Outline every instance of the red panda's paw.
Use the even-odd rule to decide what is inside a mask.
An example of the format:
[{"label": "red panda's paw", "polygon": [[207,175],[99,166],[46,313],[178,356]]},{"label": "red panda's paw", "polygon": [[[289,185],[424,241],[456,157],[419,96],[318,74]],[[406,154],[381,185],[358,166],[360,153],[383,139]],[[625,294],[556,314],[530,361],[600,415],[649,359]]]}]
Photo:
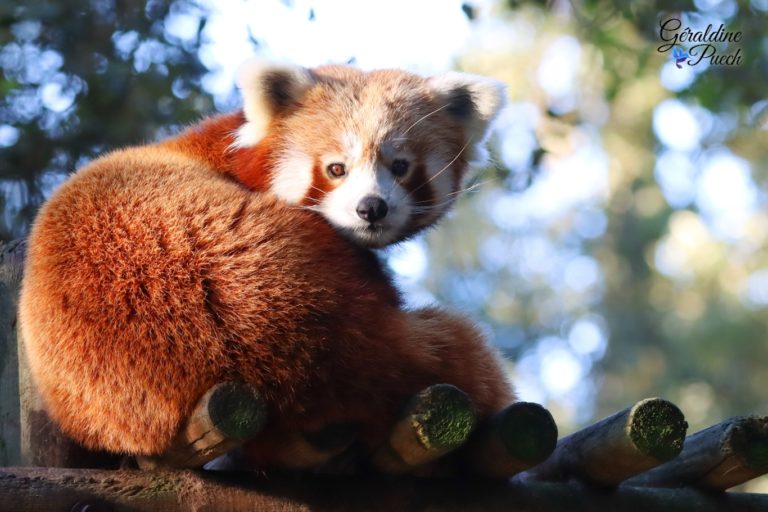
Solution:
[{"label": "red panda's paw", "polygon": [[[466,442],[476,423],[476,412],[468,396],[456,387],[446,384],[437,384],[429,387],[412,397],[405,406],[398,420],[388,427],[386,418],[376,425],[336,422],[312,430],[290,431],[274,426],[244,445],[243,450],[245,466],[249,469],[311,470],[322,473],[347,474],[357,473],[372,468],[389,474],[411,474],[430,475],[432,464],[458,448]],[[375,431],[383,434],[372,435]]]},{"label": "red panda's paw", "polygon": [[464,392],[449,384],[438,384],[429,387],[417,394],[407,403],[399,420],[395,423],[388,440],[373,455],[373,465],[383,472],[396,474],[405,473],[419,473],[434,462],[463,445],[467,440],[476,423],[476,412],[469,397]]},{"label": "red panda's paw", "polygon": [[301,432],[286,433],[285,438],[280,440],[280,447],[272,457],[271,463],[275,468],[293,470],[315,470],[326,473],[325,468],[330,461],[349,448],[358,438],[360,427],[355,423],[333,423],[318,429]]}]

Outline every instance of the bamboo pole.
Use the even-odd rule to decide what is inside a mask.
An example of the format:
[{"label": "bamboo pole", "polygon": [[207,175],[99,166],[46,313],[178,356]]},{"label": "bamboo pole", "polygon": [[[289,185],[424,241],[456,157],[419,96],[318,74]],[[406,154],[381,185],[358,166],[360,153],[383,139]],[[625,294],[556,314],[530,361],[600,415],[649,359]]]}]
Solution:
[{"label": "bamboo pole", "polygon": [[518,401],[491,418],[474,433],[468,445],[464,450],[473,473],[492,478],[508,478],[543,461],[552,454],[557,442],[557,428],[550,412],[539,404]]},{"label": "bamboo pole", "polygon": [[452,385],[438,384],[427,388],[413,397],[406,406],[401,417],[395,425],[388,442],[373,455],[373,464],[382,471],[396,474],[410,472],[414,469],[427,464],[443,456],[464,444],[475,425],[476,419],[469,397],[462,391]]},{"label": "bamboo pole", "polygon": [[615,486],[632,476],[645,471],[675,457],[681,451],[687,425],[681,412],[674,404],[662,399],[655,398],[643,400],[616,414],[560,440],[552,456],[542,464],[533,468],[522,476],[544,480],[564,480],[574,477],[599,486]]},{"label": "bamboo pole", "polygon": [[250,473],[239,474],[189,471],[145,471],[30,468],[0,468],[0,512],[56,512],[109,510],[113,512],[190,512],[194,511],[253,512],[361,511],[500,512],[734,512],[762,512],[768,509],[768,495],[728,493],[714,495],[687,488],[681,489],[620,487],[610,491],[576,484],[533,481],[522,483],[501,484],[487,481],[405,479],[399,478],[366,479],[345,477],[306,476],[301,479],[261,476]]},{"label": "bamboo pole", "polygon": [[755,478],[768,472],[768,417],[736,417],[693,434],[686,439],[682,453],[676,458],[649,471],[626,481],[627,485],[663,487],[679,487],[692,485],[713,490],[724,490]]},{"label": "bamboo pole", "polygon": [[190,416],[172,442],[170,449],[158,457],[136,457],[141,469],[149,469],[166,466],[173,468],[197,468],[237,447],[260,432],[266,421],[266,404],[252,387],[242,383],[229,382],[216,385],[203,395]]}]

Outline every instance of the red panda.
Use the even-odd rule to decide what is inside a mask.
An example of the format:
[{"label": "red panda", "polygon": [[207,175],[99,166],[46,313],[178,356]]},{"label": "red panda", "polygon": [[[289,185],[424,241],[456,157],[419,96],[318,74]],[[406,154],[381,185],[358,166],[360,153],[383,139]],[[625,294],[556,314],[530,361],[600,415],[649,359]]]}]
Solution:
[{"label": "red panda", "polygon": [[[314,69],[260,64],[247,68],[239,81],[244,97],[244,111],[209,119],[168,141],[111,152],[80,169],[41,208],[30,235],[20,302],[20,327],[34,379],[52,417],[67,435],[89,448],[136,455],[162,454],[201,395],[215,383],[233,379],[255,385],[268,403],[270,421],[265,438],[316,429],[328,424],[353,422],[361,426],[361,438],[371,446],[385,437],[405,399],[433,383],[450,383],[467,392],[482,417],[508,406],[513,395],[497,356],[471,322],[437,308],[407,311],[371,248],[400,240],[434,223],[447,209],[501,102],[502,91],[494,82],[457,73],[427,80],[401,71],[364,72],[338,66]],[[256,439],[253,457],[266,466],[281,460],[279,444],[266,447]]]}]

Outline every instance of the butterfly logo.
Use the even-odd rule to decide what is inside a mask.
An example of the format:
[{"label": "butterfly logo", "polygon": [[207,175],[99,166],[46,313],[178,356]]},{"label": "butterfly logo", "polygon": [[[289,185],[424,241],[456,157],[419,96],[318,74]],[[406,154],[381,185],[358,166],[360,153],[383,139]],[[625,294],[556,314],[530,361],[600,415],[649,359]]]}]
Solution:
[{"label": "butterfly logo", "polygon": [[677,68],[682,69],[681,63],[685,62],[689,58],[689,54],[681,48],[674,46],[672,52],[672,57],[675,61]]}]

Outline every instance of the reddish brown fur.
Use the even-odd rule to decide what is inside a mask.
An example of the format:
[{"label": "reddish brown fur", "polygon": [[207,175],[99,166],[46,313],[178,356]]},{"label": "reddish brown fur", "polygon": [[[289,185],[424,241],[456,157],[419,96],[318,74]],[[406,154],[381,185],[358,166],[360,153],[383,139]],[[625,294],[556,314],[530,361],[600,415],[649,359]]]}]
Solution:
[{"label": "reddish brown fur", "polygon": [[252,190],[263,192],[269,191],[271,184],[272,173],[278,153],[282,148],[282,133],[278,131],[272,131],[256,146],[251,148],[231,149],[232,160],[231,174],[240,182]]},{"label": "reddish brown fur", "polygon": [[239,111],[230,114],[220,115],[207,119],[188,129],[177,137],[167,140],[160,145],[183,153],[201,162],[205,162],[212,168],[232,173],[233,167],[232,155],[229,148],[234,141],[234,133],[245,121],[243,113]]},{"label": "reddish brown fur", "polygon": [[312,170],[312,180],[310,189],[301,204],[307,206],[316,205],[321,200],[323,195],[327,193],[333,186],[328,179],[320,161],[316,158]]}]

